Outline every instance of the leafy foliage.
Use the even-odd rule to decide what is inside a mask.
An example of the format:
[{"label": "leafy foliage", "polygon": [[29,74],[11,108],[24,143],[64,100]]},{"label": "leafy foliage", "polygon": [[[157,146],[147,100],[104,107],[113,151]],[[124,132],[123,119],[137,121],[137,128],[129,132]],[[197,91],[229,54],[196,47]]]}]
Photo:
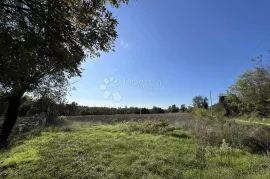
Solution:
[{"label": "leafy foliage", "polygon": [[199,96],[195,96],[193,99],[193,106],[195,107],[208,109],[208,98],[206,97]]},{"label": "leafy foliage", "polygon": [[210,111],[204,108],[194,107],[192,110],[192,114],[193,114],[198,117],[204,119],[206,119],[210,118]]},{"label": "leafy foliage", "polygon": [[161,113],[165,113],[165,110],[159,107],[153,106],[152,110],[151,108],[151,113],[156,114]]},{"label": "leafy foliage", "polygon": [[47,118],[52,118],[56,119],[56,116],[62,115],[63,116],[74,116],[97,115],[101,115],[124,114],[154,114],[165,113],[165,110],[161,108],[155,106],[151,109],[146,108],[130,107],[121,108],[121,107],[117,108],[103,107],[91,107],[78,105],[76,102],[67,103],[63,100],[60,97],[60,100],[56,100],[52,95],[48,96],[43,96],[39,98],[33,98],[29,96],[25,95],[22,100],[19,110],[19,116],[24,116],[43,115]]},{"label": "leafy foliage", "polygon": [[188,110],[188,109],[185,104],[182,104],[180,108],[180,111],[183,112],[187,112]]},{"label": "leafy foliage", "polygon": [[[113,7],[119,7],[121,1],[112,0],[108,1],[60,0],[62,1],[47,0],[43,1],[23,0],[16,1],[10,0],[5,0],[0,2],[0,24],[1,28],[0,35],[0,84],[6,91],[32,91],[42,87],[49,91],[56,84],[60,83],[60,87],[67,77],[77,76],[81,74],[80,63],[84,61],[86,56],[91,58],[99,55],[99,51],[103,51],[107,52],[113,48],[114,41],[117,37],[116,29],[117,21],[113,16],[111,12],[106,8],[105,4],[109,2]],[[127,0],[122,1],[127,3]],[[54,83],[53,85],[47,85]]]},{"label": "leafy foliage", "polygon": [[268,116],[270,113],[270,101],[269,103],[270,95],[270,70],[269,66],[262,64],[261,58],[260,56],[258,62],[253,69],[246,72],[238,78],[235,84],[231,86],[229,91],[228,91],[224,102],[226,103],[226,109],[228,114],[241,114],[239,115],[255,113],[258,116]]},{"label": "leafy foliage", "polygon": [[51,94],[58,98],[63,97],[68,89],[68,79],[75,76],[80,76],[82,71],[80,65],[87,57],[91,58],[98,57],[100,51],[108,52],[113,49],[115,40],[117,37],[116,27],[118,23],[109,10],[108,4],[114,7],[119,7],[122,2],[127,3],[128,0],[47,0],[40,1],[32,0],[2,0],[0,3],[0,89],[5,91],[6,99],[9,103],[3,130],[0,136],[0,148],[5,142],[10,132],[16,121],[20,103],[20,98],[27,92],[31,92],[36,96],[39,94],[46,97]]},{"label": "leafy foliage", "polygon": [[171,113],[179,112],[179,108],[175,106],[177,105],[174,104],[173,105],[168,107],[168,112],[173,112]]}]

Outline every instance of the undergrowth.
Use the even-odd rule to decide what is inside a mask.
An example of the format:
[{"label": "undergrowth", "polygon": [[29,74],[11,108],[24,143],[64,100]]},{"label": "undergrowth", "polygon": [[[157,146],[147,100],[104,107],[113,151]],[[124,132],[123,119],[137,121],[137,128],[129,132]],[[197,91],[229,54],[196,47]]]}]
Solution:
[{"label": "undergrowth", "polygon": [[255,155],[243,150],[233,148],[225,139],[215,146],[200,145],[198,140],[194,136],[180,128],[174,126],[170,126],[163,120],[154,122],[124,122],[113,124],[101,124],[85,122],[83,123],[78,122],[60,127],[46,127],[33,134],[32,137],[26,138],[14,144],[9,150],[1,151],[0,156],[0,178],[105,178],[261,178],[270,178],[269,163],[269,158],[259,155]]}]

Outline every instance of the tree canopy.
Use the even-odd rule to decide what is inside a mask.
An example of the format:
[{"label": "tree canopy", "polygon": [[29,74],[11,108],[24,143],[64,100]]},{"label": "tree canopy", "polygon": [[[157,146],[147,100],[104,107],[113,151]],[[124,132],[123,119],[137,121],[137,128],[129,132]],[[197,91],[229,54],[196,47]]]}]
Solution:
[{"label": "tree canopy", "polygon": [[208,98],[206,97],[199,96],[195,96],[193,99],[193,106],[195,107],[208,109]]},{"label": "tree canopy", "polygon": [[175,112],[179,112],[179,108],[174,104],[173,105],[168,107],[168,112],[175,113]]},{"label": "tree canopy", "polygon": [[243,114],[246,113],[250,113],[254,112],[264,116],[269,115],[270,103],[270,67],[267,65],[263,65],[261,59],[260,55],[258,62],[252,70],[247,71],[238,78],[235,84],[231,86],[227,93],[225,100],[229,111],[227,112],[236,114],[239,113]]},{"label": "tree canopy", "polygon": [[180,111],[182,112],[186,112],[188,110],[185,104],[182,104],[180,107]]},{"label": "tree canopy", "polygon": [[[114,7],[119,7],[121,1],[115,0],[107,1],[103,0],[61,0],[57,1],[53,0],[45,0],[41,1],[31,0],[3,0],[0,4],[0,63],[0,86],[8,92],[32,91],[42,86],[44,87],[50,85],[47,89],[48,90],[57,83],[63,84],[63,80],[69,77],[81,75],[80,63],[84,61],[87,56],[90,58],[98,56],[100,51],[107,52],[112,49],[114,45],[114,41],[117,37],[116,27],[117,21],[105,6],[108,2]],[[127,3],[127,0],[122,1]]]},{"label": "tree canopy", "polygon": [[108,52],[113,49],[115,40],[117,37],[116,27],[118,23],[116,19],[108,8],[108,5],[117,8],[123,3],[128,3],[128,0],[39,0],[2,0],[0,3],[0,90],[4,91],[6,99],[9,103],[3,128],[0,137],[0,145],[5,141],[16,121],[21,98],[25,92],[33,92],[45,94],[54,93],[58,96],[63,94],[68,84],[68,79],[75,76],[81,76],[82,70],[79,65],[87,58],[99,57],[101,51]]}]

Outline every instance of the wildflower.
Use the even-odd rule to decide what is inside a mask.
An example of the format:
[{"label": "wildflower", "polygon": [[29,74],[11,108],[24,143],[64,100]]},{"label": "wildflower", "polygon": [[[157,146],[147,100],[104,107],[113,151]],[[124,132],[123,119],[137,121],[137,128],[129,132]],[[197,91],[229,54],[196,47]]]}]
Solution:
[{"label": "wildflower", "polygon": [[227,144],[225,139],[222,140],[222,146],[221,144],[220,150],[222,150],[226,151],[230,149],[232,148],[230,148],[228,142]]}]

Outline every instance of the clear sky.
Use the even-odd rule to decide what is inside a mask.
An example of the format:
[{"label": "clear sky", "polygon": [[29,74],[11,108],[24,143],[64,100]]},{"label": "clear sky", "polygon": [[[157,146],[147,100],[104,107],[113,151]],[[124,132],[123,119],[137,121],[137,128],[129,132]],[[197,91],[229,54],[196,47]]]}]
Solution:
[{"label": "clear sky", "polygon": [[[253,64],[250,59],[260,54],[266,54],[270,47],[270,37],[264,40],[270,32],[270,0],[264,0],[192,0],[131,0],[130,5],[124,5],[118,9],[113,9],[114,16],[118,19],[119,24],[117,29],[119,37],[115,43],[115,52],[103,53],[101,58],[87,60],[81,67],[85,69],[82,77],[73,85],[78,89],[70,93],[67,100],[77,102],[82,105],[118,107],[129,106],[147,107],[158,106],[166,108],[170,105],[191,104],[193,96],[200,95],[209,97],[209,91],[212,90],[213,102],[217,101],[219,94],[224,92],[228,87],[234,83],[238,76],[246,70],[251,68]],[[107,86],[106,90],[103,85]]]}]

